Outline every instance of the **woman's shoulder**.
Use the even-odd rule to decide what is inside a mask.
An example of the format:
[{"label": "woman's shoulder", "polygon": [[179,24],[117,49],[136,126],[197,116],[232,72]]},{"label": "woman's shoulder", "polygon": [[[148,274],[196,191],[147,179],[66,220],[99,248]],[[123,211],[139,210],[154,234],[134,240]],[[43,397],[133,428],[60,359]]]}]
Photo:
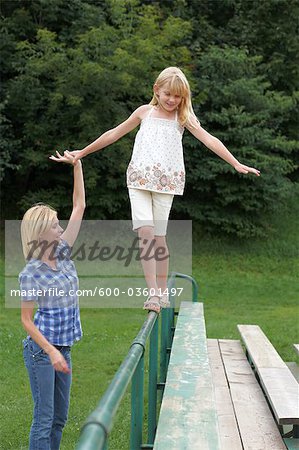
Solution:
[{"label": "woman's shoulder", "polygon": [[22,270],[19,274],[19,282],[24,281],[25,281],[29,278],[33,278],[36,277],[36,274],[39,274],[39,270],[42,265],[42,261],[38,259],[30,259]]}]

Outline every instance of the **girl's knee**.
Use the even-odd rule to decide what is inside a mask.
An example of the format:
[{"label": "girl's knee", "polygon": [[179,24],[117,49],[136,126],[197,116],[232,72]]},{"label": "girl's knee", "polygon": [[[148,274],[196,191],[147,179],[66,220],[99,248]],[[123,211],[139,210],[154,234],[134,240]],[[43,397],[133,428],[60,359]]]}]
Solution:
[{"label": "girl's knee", "polygon": [[143,240],[144,239],[150,240],[154,239],[154,228],[150,226],[143,226],[138,229],[138,234],[139,238]]}]

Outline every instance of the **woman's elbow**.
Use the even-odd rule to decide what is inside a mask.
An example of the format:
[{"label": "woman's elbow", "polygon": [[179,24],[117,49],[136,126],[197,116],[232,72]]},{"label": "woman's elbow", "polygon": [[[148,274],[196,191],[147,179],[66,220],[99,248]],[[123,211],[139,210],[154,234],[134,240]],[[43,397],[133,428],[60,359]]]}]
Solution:
[{"label": "woman's elbow", "polygon": [[21,323],[24,329],[24,330],[28,332],[28,330],[30,326],[33,322],[32,323],[32,319],[26,318],[28,317],[21,316]]},{"label": "woman's elbow", "polygon": [[75,204],[74,203],[73,212],[76,212],[78,215],[83,216],[86,206],[85,200],[83,200],[79,202]]}]

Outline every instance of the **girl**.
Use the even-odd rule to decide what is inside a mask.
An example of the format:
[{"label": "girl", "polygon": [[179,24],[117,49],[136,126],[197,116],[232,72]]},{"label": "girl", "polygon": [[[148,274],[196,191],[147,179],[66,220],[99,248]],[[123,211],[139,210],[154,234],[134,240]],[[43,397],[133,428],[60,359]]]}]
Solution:
[{"label": "girl", "polygon": [[[168,258],[154,259],[156,248],[163,248],[168,256],[166,241],[166,231],[168,218],[174,195],[183,195],[185,180],[185,172],[183,156],[182,137],[185,127],[199,140],[211,150],[241,173],[253,173],[259,177],[260,172],[254,168],[241,164],[228,150],[220,140],[210,134],[202,128],[192,108],[190,86],[184,74],[178,67],[168,67],[162,71],[156,80],[153,87],[153,98],[149,104],[138,107],[128,119],[116,127],[104,133],[100,137],[80,151],[71,152],[76,160],[101,149],[113,143],[142,123],[136,137],[132,157],[127,170],[127,181],[132,213],[133,229],[138,231],[141,253],[141,259],[146,281],[150,294],[144,305],[144,309],[160,312],[160,308],[169,306],[168,296],[162,293],[167,289],[168,264]],[[142,255],[152,247],[152,258],[143,259]],[[154,238],[155,247],[150,246]]]},{"label": "girl", "polygon": [[[21,232],[23,251],[27,263],[19,277],[22,294],[21,316],[22,324],[28,335],[24,342],[24,358],[29,377],[34,405],[34,410],[30,436],[29,450],[59,450],[62,432],[67,419],[71,381],[71,359],[70,350],[73,343],[81,338],[82,334],[78,303],[78,299],[75,293],[78,288],[78,280],[75,267],[70,258],[70,250],[78,235],[85,207],[85,199],[84,184],[81,161],[77,161],[66,151],[62,157],[57,151],[57,157],[51,156],[51,160],[74,164],[73,210],[67,228],[63,231],[59,224],[56,211],[49,206],[40,203],[30,208],[24,215],[21,226]],[[35,302],[39,305],[33,320],[33,313]]]}]

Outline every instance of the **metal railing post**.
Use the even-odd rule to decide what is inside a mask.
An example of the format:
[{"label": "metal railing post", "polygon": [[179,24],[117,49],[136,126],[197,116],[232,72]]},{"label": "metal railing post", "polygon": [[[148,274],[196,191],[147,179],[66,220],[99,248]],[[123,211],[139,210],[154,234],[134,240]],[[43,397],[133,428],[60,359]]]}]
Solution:
[{"label": "metal railing post", "polygon": [[131,394],[131,423],[130,446],[130,450],[140,450],[142,443],[143,412],[143,404],[144,368],[144,357],[143,354],[139,361],[132,379]]},{"label": "metal railing post", "polygon": [[150,337],[150,342],[149,365],[149,384],[148,388],[149,392],[148,399],[148,444],[153,444],[154,442],[155,435],[157,423],[157,391],[158,369],[158,336],[159,332],[158,321],[156,321]]},{"label": "metal railing post", "polygon": [[193,302],[197,302],[198,300],[198,294],[199,288],[197,283],[195,279],[192,277],[188,275],[176,272],[172,272],[170,276],[170,280],[172,281],[172,279],[179,278],[185,279],[191,282],[192,284],[192,300]]},{"label": "metal railing post", "polygon": [[167,330],[168,332],[167,325],[167,310],[163,309],[161,313],[161,332],[160,353],[160,380],[159,378],[160,383],[165,383],[166,379],[167,363]]}]

